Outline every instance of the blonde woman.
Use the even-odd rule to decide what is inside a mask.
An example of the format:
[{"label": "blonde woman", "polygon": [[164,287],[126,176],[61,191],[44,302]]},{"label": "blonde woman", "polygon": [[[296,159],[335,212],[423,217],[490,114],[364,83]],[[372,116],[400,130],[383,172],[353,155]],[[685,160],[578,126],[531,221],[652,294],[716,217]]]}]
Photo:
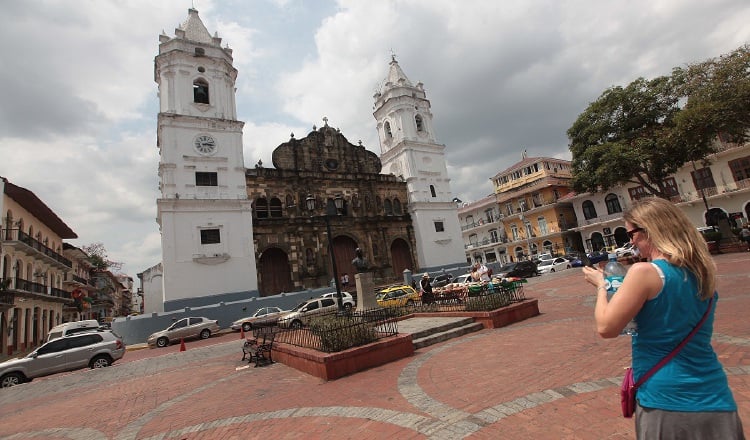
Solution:
[{"label": "blonde woman", "polygon": [[[637,202],[624,216],[627,233],[632,243],[648,261],[632,264],[618,292],[608,302],[602,271],[588,267],[583,268],[585,280],[597,288],[595,314],[597,332],[604,338],[616,338],[631,319],[635,319],[639,333],[632,338],[632,368],[636,381],[674,349],[691,331],[701,319],[715,293],[716,283],[716,267],[703,238],[684,213],[668,201],[658,198],[648,198]],[[638,388],[635,418],[637,439],[744,439],[742,424],[737,412],[737,407],[722,367],[711,345],[716,300],[714,300],[705,322],[679,353]]]}]

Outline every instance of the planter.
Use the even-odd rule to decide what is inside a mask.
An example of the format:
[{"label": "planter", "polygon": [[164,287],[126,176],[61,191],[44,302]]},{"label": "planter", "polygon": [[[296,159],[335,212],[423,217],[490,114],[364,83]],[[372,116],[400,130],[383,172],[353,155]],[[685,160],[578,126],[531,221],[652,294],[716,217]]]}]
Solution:
[{"label": "planter", "polygon": [[333,380],[370,368],[386,364],[399,359],[413,355],[414,347],[411,336],[407,334],[400,334],[395,336],[382,339],[376,342],[334,353],[326,353],[311,349],[275,342],[272,355],[273,359],[288,366],[325,380]]},{"label": "planter", "polygon": [[500,328],[529,318],[540,314],[537,299],[527,299],[496,310],[469,312],[465,311],[447,312],[423,313],[418,313],[413,316],[455,317],[469,317],[482,324],[486,328]]}]

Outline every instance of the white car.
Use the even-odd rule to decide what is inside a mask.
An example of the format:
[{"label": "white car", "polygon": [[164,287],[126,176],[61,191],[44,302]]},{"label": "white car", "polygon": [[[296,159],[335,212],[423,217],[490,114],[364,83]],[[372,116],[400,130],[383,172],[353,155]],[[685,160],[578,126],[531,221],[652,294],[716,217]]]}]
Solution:
[{"label": "white car", "polygon": [[617,248],[613,251],[617,257],[625,257],[634,255],[635,248],[634,250],[632,243],[628,242],[629,243],[626,243],[622,246]]},{"label": "white car", "polygon": [[538,264],[537,269],[540,274],[550,273],[566,269],[571,267],[571,262],[561,257],[557,257],[550,260],[543,260]]},{"label": "white car", "polygon": [[[343,305],[347,310],[356,307],[356,301],[349,292],[342,291],[342,301]],[[324,294],[319,297],[323,298],[333,298],[335,301],[337,298],[337,292],[329,292]]]}]

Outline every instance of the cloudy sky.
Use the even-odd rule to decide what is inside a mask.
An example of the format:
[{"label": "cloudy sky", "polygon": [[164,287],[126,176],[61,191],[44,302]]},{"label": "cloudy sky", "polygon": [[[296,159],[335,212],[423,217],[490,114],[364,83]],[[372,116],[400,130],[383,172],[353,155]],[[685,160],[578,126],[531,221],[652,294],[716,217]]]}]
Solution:
[{"label": "cloudy sky", "polygon": [[0,175],[34,192],[78,234],[77,246],[102,242],[111,260],[123,262],[122,271],[132,276],[161,261],[160,239],[156,218],[158,152],[155,133],[158,102],[153,66],[161,31],[171,36],[194,4],[210,33],[217,32],[234,51],[239,119],[244,121],[244,153],[247,168],[260,160],[270,166],[272,150],[294,133],[301,138],[325,117],[353,143],[362,140],[367,149],[380,153],[373,112],[373,94],[386,75],[392,52],[411,82],[423,82],[431,104],[438,141],[445,145],[453,194],[466,202],[479,199],[493,191],[489,178],[518,161],[524,149],[532,156],[569,158],[566,131],[580,113],[608,87],[670,73],[672,68],[724,54],[750,41],[750,3],[746,0],[522,0],[215,0],[7,0],[0,9],[0,40],[4,68],[0,70]]}]

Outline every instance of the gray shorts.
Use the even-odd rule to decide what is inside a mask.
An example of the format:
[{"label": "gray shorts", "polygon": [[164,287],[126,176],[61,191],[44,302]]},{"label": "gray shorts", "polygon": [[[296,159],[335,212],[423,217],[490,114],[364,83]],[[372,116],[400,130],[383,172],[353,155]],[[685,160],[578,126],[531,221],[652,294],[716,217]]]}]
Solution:
[{"label": "gray shorts", "polygon": [[742,424],[737,411],[727,412],[680,412],[646,408],[636,405],[635,420],[636,438],[640,440],[658,439],[663,440],[711,440],[715,439],[732,440],[745,440]]}]

